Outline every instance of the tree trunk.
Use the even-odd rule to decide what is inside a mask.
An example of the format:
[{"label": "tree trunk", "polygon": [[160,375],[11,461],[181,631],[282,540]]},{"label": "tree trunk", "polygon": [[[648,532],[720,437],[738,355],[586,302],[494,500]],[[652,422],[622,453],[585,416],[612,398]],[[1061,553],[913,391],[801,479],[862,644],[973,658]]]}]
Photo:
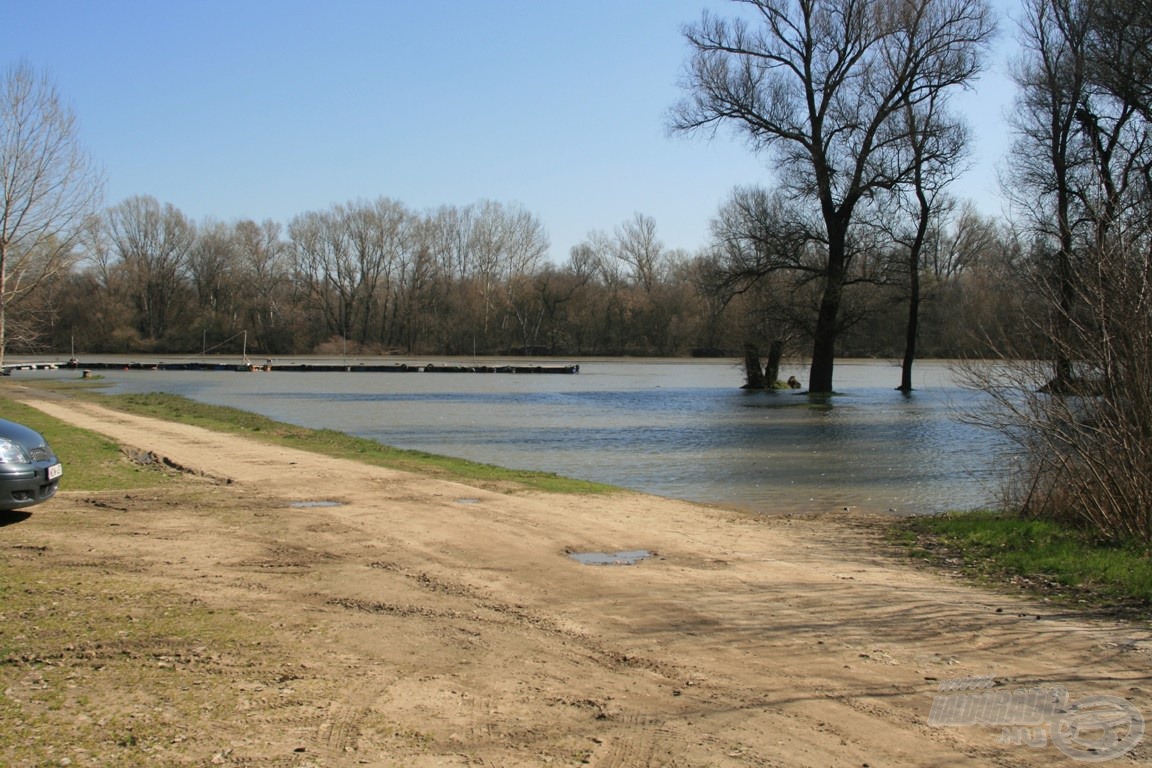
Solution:
[{"label": "tree trunk", "polygon": [[835,345],[839,329],[838,320],[846,274],[845,231],[836,231],[837,225],[829,221],[828,266],[825,275],[825,284],[815,328],[813,351],[809,377],[809,394],[829,394],[833,392],[833,377],[835,357]]},{"label": "tree trunk", "polygon": [[915,359],[918,338],[919,310],[921,301],[920,278],[921,257],[933,208],[925,192],[923,170],[919,165],[916,172],[916,194],[919,205],[917,231],[909,250],[908,262],[909,276],[909,296],[904,357],[901,369],[901,382],[898,390],[905,393],[912,392],[912,370]]},{"label": "tree trunk", "polygon": [[918,333],[920,298],[918,270],[913,270],[910,279],[911,294],[908,306],[909,310],[906,331],[906,338],[904,355],[902,363],[901,380],[898,390],[907,393],[912,391],[912,369],[915,358]]},{"label": "tree trunk", "polygon": [[829,317],[834,324],[838,306],[830,307],[828,302],[824,301],[821,305],[816,331],[809,377],[809,393],[816,394],[825,394],[833,392],[833,385],[835,330],[829,330]]},{"label": "tree trunk", "polygon": [[765,368],[765,386],[769,388],[775,388],[779,381],[779,368],[783,353],[784,342],[780,339],[777,339],[772,342]]},{"label": "tree trunk", "polygon": [[758,347],[750,343],[745,343],[744,359],[746,374],[746,384],[741,388],[746,389],[764,389],[766,384],[764,374],[760,366],[760,356]]},{"label": "tree trunk", "polygon": [[1071,359],[1073,328],[1072,318],[1075,304],[1075,289],[1073,283],[1070,237],[1068,246],[1062,245],[1058,260],[1059,295],[1056,322],[1054,365],[1054,378],[1050,385],[1053,393],[1062,394],[1072,391],[1074,374]]},{"label": "tree trunk", "polygon": [[7,245],[6,241],[0,241],[0,370],[2,370],[6,350],[7,338],[6,320],[7,310],[7,302],[6,298],[8,265],[7,258]]}]

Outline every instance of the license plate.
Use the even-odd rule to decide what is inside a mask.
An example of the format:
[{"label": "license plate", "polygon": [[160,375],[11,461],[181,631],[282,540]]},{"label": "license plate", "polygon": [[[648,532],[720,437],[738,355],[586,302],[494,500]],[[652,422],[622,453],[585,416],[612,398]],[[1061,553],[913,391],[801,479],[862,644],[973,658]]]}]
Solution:
[{"label": "license plate", "polygon": [[53,480],[59,478],[62,474],[62,464],[56,464],[51,466],[47,470],[47,476],[48,480]]}]

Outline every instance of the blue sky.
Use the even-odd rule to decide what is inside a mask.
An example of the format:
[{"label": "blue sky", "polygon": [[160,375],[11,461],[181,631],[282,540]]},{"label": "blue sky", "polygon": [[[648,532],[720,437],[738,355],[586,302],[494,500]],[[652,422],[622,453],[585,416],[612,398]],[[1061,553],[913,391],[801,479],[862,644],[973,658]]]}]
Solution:
[{"label": "blue sky", "polygon": [[[734,185],[771,184],[770,168],[729,132],[711,139],[666,135],[666,112],[682,95],[677,83],[689,53],[679,30],[706,9],[730,14],[732,4],[721,0],[0,0],[0,67],[24,59],[50,74],[80,120],[82,141],[108,174],[107,204],[143,193],[174,205],[194,219],[273,219],[285,224],[297,214],[360,198],[392,197],[416,211],[489,199],[521,205],[541,218],[558,262],[593,229],[610,231],[637,212],[652,216],[665,246],[693,250],[705,243],[709,221]],[[1007,22],[1001,43],[978,89],[956,101],[974,127],[974,168],[954,189],[989,213],[999,212],[994,173],[1009,143],[1003,116],[1012,99],[1003,61],[1012,38]],[[1014,9],[1016,0],[997,0],[997,7]]]}]

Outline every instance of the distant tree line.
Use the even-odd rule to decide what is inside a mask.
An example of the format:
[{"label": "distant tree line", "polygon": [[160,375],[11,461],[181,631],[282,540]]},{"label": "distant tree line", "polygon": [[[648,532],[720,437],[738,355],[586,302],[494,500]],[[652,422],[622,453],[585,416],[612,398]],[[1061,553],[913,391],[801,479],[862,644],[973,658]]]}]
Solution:
[{"label": "distant tree line", "polygon": [[[716,244],[695,253],[665,247],[653,219],[640,213],[609,231],[593,231],[558,264],[548,259],[549,240],[542,221],[521,207],[489,201],[419,212],[388,198],[350,202],[296,215],[286,226],[274,221],[192,221],[176,207],[145,196],[126,199],[87,221],[75,259],[10,308],[8,349],[25,352],[194,354],[203,351],[236,354],[245,342],[251,354],[562,355],[737,355],[747,342],[768,344],[786,323],[791,352],[800,356],[811,331],[812,292],[801,284],[766,281],[736,292],[716,279],[728,257],[724,218],[745,199],[738,192],[715,220]],[[947,357],[992,351],[978,330],[992,323],[1011,326],[999,298],[1009,295],[1015,241],[1000,223],[963,206],[931,228],[922,274],[927,300],[920,347],[926,355]],[[869,260],[876,279],[847,297],[840,353],[853,356],[898,356],[902,350],[905,279],[896,275],[900,252],[895,246]]]},{"label": "distant tree line", "polygon": [[[711,242],[695,253],[663,245],[654,220],[640,212],[608,231],[594,230],[559,262],[551,261],[545,225],[522,207],[489,201],[417,212],[392,199],[359,200],[299,214],[287,222],[192,221],[176,207],[149,197],[132,197],[83,219],[78,207],[27,237],[0,240],[11,263],[41,265],[34,291],[0,289],[0,347],[26,352],[236,353],[243,345],[254,354],[365,354],[738,355],[749,345],[811,360],[810,391],[831,392],[833,359],[840,355],[905,357],[905,380],[914,357],[986,354],[996,348],[996,335],[1030,330],[1030,324],[1002,310],[1021,252],[1012,233],[942,193],[965,146],[963,125],[944,109],[944,95],[977,74],[992,27],[986,2],[949,1],[747,0],[761,26],[709,16],[684,31],[693,53],[685,83],[689,96],[676,110],[671,127],[687,132],[723,121],[741,124],[754,149],[772,151],[783,181],[774,189],[737,189],[714,217]],[[34,118],[14,121],[16,138],[4,144],[20,157],[0,170],[26,177],[44,153],[18,138]],[[56,144],[75,147],[77,137],[65,130]]]}]

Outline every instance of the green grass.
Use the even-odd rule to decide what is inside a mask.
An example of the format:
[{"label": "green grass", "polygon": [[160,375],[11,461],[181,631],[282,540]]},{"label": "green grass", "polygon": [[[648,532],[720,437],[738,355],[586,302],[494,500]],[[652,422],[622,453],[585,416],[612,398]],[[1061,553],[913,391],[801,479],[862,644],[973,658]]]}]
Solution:
[{"label": "green grass", "polygon": [[[484,486],[499,486],[505,490],[523,489],[559,493],[601,494],[621,491],[616,487],[563,477],[552,473],[515,470],[423,452],[393,448],[371,440],[332,430],[314,430],[280,422],[249,412],[227,407],[199,403],[180,396],[163,393],[112,395],[98,394],[89,383],[68,386],[45,381],[44,388],[62,391],[126,412],[199,426],[216,431],[240,434],[272,444],[302,449],[338,458],[350,459],[388,468],[438,476]],[[58,444],[45,433],[53,447]],[[41,386],[33,380],[30,385]]]},{"label": "green grass", "polygon": [[1023,518],[1012,514],[989,512],[969,512],[911,518],[894,524],[893,537],[913,555],[934,563],[960,567],[965,573],[983,580],[1015,582],[1045,594],[1072,599],[1091,598],[1092,602],[1107,604],[1113,602],[1136,608],[1152,608],[1152,560],[1145,549],[1136,545],[1122,546],[1100,542],[1085,532],[1047,520]]},{"label": "green grass", "polygon": [[111,491],[152,487],[172,482],[174,475],[128,460],[117,443],[101,435],[74,427],[63,421],[53,418],[34,408],[11,398],[0,391],[0,417],[23,424],[41,433],[56,453],[64,467],[64,474],[61,480],[60,490]]}]

